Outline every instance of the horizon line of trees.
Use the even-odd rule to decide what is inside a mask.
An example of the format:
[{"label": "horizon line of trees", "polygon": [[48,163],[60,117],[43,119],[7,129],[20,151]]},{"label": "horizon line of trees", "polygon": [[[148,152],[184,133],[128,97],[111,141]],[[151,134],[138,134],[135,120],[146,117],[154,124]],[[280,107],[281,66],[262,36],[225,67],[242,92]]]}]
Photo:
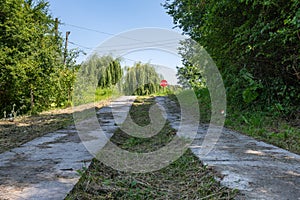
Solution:
[{"label": "horizon line of trees", "polygon": [[149,64],[144,64],[140,62],[136,62],[133,67],[126,67],[125,70],[125,76],[123,80],[122,89],[125,95],[148,95],[153,94],[159,92],[162,88],[160,85],[160,81],[164,79],[162,75],[157,73],[154,67]]},{"label": "horizon line of trees", "polygon": [[[83,80],[78,84],[77,83],[78,87],[82,87],[84,85],[92,90],[96,87],[103,88],[111,88],[112,90],[115,85],[119,93],[127,95],[148,95],[156,93],[161,90],[160,82],[163,78],[163,76],[157,73],[154,67],[147,63],[138,62],[134,63],[132,67],[126,66],[122,68],[121,63],[120,65],[121,58],[114,58],[110,55],[101,56],[96,53],[87,60],[87,61],[82,64],[82,70],[80,75]],[[84,84],[85,81],[88,80],[88,84]]]}]

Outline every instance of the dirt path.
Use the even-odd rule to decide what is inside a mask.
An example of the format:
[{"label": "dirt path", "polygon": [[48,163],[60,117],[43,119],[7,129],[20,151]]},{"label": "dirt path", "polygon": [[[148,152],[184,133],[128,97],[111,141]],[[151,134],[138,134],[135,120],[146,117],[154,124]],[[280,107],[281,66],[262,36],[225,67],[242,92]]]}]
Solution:
[{"label": "dirt path", "polygon": [[[202,162],[215,170],[219,176],[215,177],[224,185],[230,188],[235,188],[240,190],[241,194],[237,196],[237,199],[264,199],[268,200],[272,199],[285,200],[300,200],[300,156],[269,144],[257,141],[249,137],[227,129],[223,129],[222,135],[212,151],[206,156],[201,156],[202,142],[207,133],[208,125],[200,125],[197,135],[191,147],[194,154],[199,157]],[[173,128],[178,129],[179,119],[178,110],[173,102],[163,97],[159,97],[158,102],[163,105],[168,105],[167,116],[170,121]]]}]

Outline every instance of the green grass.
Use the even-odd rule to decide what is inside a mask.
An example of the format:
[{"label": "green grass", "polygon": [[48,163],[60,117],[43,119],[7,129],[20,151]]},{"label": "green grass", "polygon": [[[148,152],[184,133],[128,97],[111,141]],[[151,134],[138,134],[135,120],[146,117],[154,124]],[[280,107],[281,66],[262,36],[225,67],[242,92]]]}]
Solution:
[{"label": "green grass", "polygon": [[[72,199],[232,199],[237,192],[221,186],[214,178],[214,173],[200,162],[198,158],[188,149],[180,158],[168,166],[157,171],[145,173],[127,173],[119,171],[105,165],[100,161],[94,159],[88,169],[84,169],[80,171],[81,179],[66,198],[67,200]],[[138,138],[130,136],[118,129],[110,140],[123,149],[134,152],[149,152],[160,148],[167,144],[175,135],[175,131],[166,123],[163,129],[157,135],[147,139]],[[154,98],[144,97],[139,97],[132,107],[130,111],[131,116],[136,123],[142,126],[149,123],[148,111],[150,107],[154,102]]]},{"label": "green grass", "polygon": [[281,118],[272,116],[270,113],[266,113],[261,111],[241,111],[229,113],[226,119],[225,123],[226,127],[236,130],[262,141],[269,143],[284,149],[300,154],[300,131],[299,127],[293,126],[287,121]]},{"label": "green grass", "polygon": [[96,90],[87,88],[81,95],[81,96],[76,98],[75,101],[75,105],[80,105],[95,102],[108,99],[112,97],[114,95],[116,95],[116,93],[113,89],[107,88],[101,88],[97,87]]},{"label": "green grass", "polygon": [[[279,147],[290,151],[296,153],[300,154],[300,133],[299,118],[297,122],[297,120],[289,121],[285,119],[280,117],[277,113],[265,112],[261,110],[256,110],[252,108],[242,110],[235,107],[229,105],[227,109],[225,124],[225,128],[226,127],[265,142]],[[207,90],[202,90],[204,91],[199,91],[199,105],[202,123],[209,123],[210,119],[211,113],[210,114],[211,104],[209,94]]]},{"label": "green grass", "polygon": [[95,92],[95,97],[94,101],[97,101],[95,102],[111,98],[115,93],[112,89],[107,88],[101,89],[103,88],[97,88]]}]

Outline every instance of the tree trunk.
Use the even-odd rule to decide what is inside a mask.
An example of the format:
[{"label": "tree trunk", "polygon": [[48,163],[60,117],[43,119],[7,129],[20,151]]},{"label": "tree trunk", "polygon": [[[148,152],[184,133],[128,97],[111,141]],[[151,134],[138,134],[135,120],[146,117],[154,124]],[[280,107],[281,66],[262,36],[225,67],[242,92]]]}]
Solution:
[{"label": "tree trunk", "polygon": [[30,91],[31,101],[31,112],[33,112],[34,106],[34,93],[32,87]]}]

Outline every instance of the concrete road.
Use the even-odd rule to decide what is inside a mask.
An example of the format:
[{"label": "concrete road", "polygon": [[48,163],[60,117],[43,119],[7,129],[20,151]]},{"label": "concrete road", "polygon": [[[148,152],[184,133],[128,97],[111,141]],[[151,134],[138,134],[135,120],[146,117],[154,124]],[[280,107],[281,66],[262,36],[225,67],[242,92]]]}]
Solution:
[{"label": "concrete road", "polygon": [[[196,156],[207,165],[212,168],[217,172],[216,178],[224,185],[231,188],[239,189],[240,193],[236,199],[257,199],[300,200],[300,156],[271,145],[257,141],[251,138],[230,130],[224,129],[219,140],[214,146],[213,150],[205,156],[201,156],[202,146],[202,142],[206,135],[208,126],[200,124],[198,132],[194,141],[190,147]],[[77,171],[90,164],[92,157],[83,144],[78,135],[75,127],[69,127],[66,129],[57,131],[36,139],[10,151],[0,154],[0,199],[63,199],[73,187],[79,179]],[[105,107],[98,111],[98,118],[101,126],[108,138],[113,134],[117,127],[115,122],[119,120],[123,120],[130,107],[134,97],[123,97],[114,102],[111,107]],[[164,107],[165,116],[170,122],[175,129],[179,129],[180,119],[180,109],[176,107],[175,103],[164,97],[158,97],[156,100],[160,107]],[[118,111],[114,118],[110,108],[115,106]],[[119,112],[120,116],[116,116]]]},{"label": "concrete road", "polygon": [[[224,185],[230,188],[240,189],[240,193],[236,199],[275,200],[300,200],[300,156],[280,148],[256,140],[252,138],[224,128],[218,141],[210,153],[202,157],[203,148],[202,143],[207,135],[208,125],[200,124],[197,134],[190,148],[193,152],[203,163],[217,172],[216,178]],[[173,102],[164,97],[158,97],[156,101],[166,108],[167,116],[173,128],[178,129],[180,117],[178,109]]]},{"label": "concrete road", "polygon": [[[75,125],[68,128],[51,133],[27,143],[19,147],[0,154],[0,199],[19,200],[29,199],[44,200],[59,200],[64,198],[78,181],[80,177],[77,171],[89,166],[93,157],[87,150],[79,137]],[[112,107],[116,108],[125,115],[128,112],[131,105],[130,102],[134,101],[135,97],[121,97],[112,102],[110,106],[104,107],[98,111],[97,117],[102,128],[106,132],[107,138],[111,137],[116,128],[115,124],[106,122],[114,120],[111,111]]]}]

